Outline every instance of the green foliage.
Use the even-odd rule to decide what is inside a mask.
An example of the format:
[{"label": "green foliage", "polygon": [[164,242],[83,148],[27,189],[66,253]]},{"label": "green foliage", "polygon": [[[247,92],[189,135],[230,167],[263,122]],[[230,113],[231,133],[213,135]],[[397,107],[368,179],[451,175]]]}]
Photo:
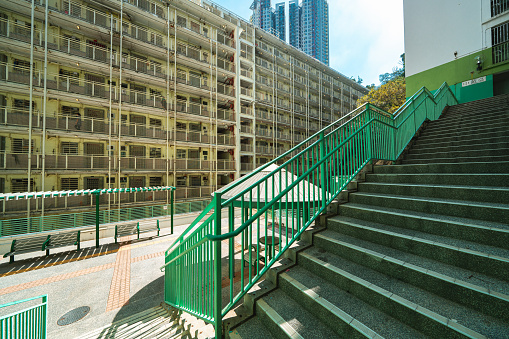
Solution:
[{"label": "green foliage", "polygon": [[387,83],[400,77],[405,77],[405,54],[403,53],[400,57],[401,59],[399,63],[402,67],[394,67],[391,73],[385,73],[380,75],[379,78],[381,85],[387,84]]},{"label": "green foliage", "polygon": [[394,113],[405,101],[406,97],[406,86],[404,77],[398,77],[384,84],[377,88],[371,88],[368,94],[362,97],[357,101],[357,105],[360,106],[367,102],[371,103],[384,110],[390,113]]}]

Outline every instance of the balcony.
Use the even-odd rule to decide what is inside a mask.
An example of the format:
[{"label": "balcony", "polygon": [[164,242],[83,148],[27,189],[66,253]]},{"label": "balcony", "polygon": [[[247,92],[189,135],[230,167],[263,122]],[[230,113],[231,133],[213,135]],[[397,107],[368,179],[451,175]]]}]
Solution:
[{"label": "balcony", "polygon": [[253,126],[247,125],[241,125],[240,127],[240,131],[243,133],[253,134]]},{"label": "balcony", "polygon": [[235,136],[228,134],[218,134],[217,137],[217,143],[218,145],[231,146],[235,146]]},{"label": "balcony", "polygon": [[217,119],[220,120],[224,120],[232,122],[235,122],[235,114],[233,110],[227,109],[217,108]]},{"label": "balcony", "polygon": [[175,199],[195,199],[202,198],[211,199],[211,193],[215,191],[215,187],[211,186],[178,186],[175,192]]},{"label": "balcony", "polygon": [[252,117],[253,113],[252,109],[251,107],[241,106],[241,112],[242,114],[251,115]]},{"label": "balcony", "polygon": [[252,96],[253,91],[252,90],[252,89],[241,87],[240,88],[240,92],[242,95],[251,96]]},{"label": "balcony", "polygon": [[175,133],[175,140],[178,141],[182,142],[199,143],[208,144],[212,143],[214,138],[208,135],[204,135],[201,131],[189,131],[181,129],[177,129]]},{"label": "balcony", "polygon": [[253,152],[253,146],[250,144],[241,144],[241,151],[244,152]]},{"label": "balcony", "polygon": [[191,171],[209,171],[214,170],[212,162],[208,160],[204,160],[197,158],[186,158],[182,159],[175,159],[175,167],[176,171],[180,172]]},{"label": "balcony", "polygon": [[205,106],[197,103],[193,103],[186,101],[177,100],[175,105],[173,107],[177,112],[190,114],[203,117],[206,118],[213,116],[209,110],[208,111],[208,106]]},{"label": "balcony", "polygon": [[256,128],[256,135],[260,137],[272,138],[273,136],[273,132],[272,130],[266,129]]},{"label": "balcony", "polygon": [[217,166],[216,170],[219,171],[235,171],[235,161],[219,159],[217,161]]},{"label": "balcony", "polygon": [[250,171],[254,170],[254,166],[252,162],[248,163],[241,163],[241,171]]},{"label": "balcony", "polygon": [[231,97],[235,97],[235,90],[233,86],[231,86],[217,83],[217,92],[220,94],[226,95]]},{"label": "balcony", "polygon": [[[111,170],[118,171],[118,157],[114,156],[110,157],[102,155],[95,155],[61,154],[57,155],[53,154],[45,154],[45,167],[46,171],[64,170],[84,170],[107,171],[111,165]],[[131,157],[120,157],[120,170],[166,171],[168,159],[160,158]],[[28,167],[28,159],[29,157],[27,153],[2,153],[0,159],[0,166],[6,170],[26,170]],[[31,170],[42,170],[42,154],[31,154]],[[169,167],[171,170],[171,161]]]}]

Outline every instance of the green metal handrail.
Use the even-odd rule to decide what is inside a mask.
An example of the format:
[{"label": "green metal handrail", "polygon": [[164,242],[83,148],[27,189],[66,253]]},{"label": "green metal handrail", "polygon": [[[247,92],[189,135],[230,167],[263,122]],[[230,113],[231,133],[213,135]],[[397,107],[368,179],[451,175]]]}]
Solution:
[{"label": "green metal handrail", "polygon": [[47,295],[40,296],[17,301],[2,305],[0,305],[0,308],[8,307],[20,304],[22,303],[33,304],[35,300],[42,299],[39,303],[28,307],[22,310],[17,311],[7,315],[0,317],[0,338],[11,339],[26,338],[43,339],[47,337]]},{"label": "green metal handrail", "polygon": [[[433,96],[424,86],[392,115],[370,104],[366,104],[307,139],[296,147],[234,183],[217,192],[208,208],[192,223],[188,229],[166,252],[164,269],[165,273],[165,302],[214,324],[217,338],[221,336],[223,318],[233,307],[301,235],[366,165],[373,160],[397,160],[425,119],[436,120],[446,106],[459,103],[445,82]],[[259,173],[267,170],[269,165],[282,163],[263,176]],[[221,229],[223,216],[227,219],[227,233]],[[252,179],[257,178],[253,184],[247,185],[247,180]],[[289,155],[293,156],[288,160],[283,160]]]}]

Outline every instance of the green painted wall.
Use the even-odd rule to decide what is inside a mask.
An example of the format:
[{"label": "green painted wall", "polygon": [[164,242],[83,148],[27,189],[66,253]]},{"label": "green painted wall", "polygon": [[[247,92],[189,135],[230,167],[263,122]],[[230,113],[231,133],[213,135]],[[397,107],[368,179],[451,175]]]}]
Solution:
[{"label": "green painted wall", "polygon": [[[460,103],[481,99],[493,96],[493,74],[509,70],[509,61],[504,62],[496,65],[492,65],[492,49],[490,48],[449,62],[406,78],[406,94],[408,98],[424,86],[433,92],[439,88],[444,81],[448,83],[455,93]],[[461,82],[477,78],[486,76],[486,82],[463,87]],[[481,57],[483,61],[483,69],[477,72],[477,57]]]}]

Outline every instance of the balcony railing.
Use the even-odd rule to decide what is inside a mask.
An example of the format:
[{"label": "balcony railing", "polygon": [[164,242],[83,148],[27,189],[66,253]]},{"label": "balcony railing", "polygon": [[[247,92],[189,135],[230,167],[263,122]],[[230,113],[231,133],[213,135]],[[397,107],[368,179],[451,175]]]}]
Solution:
[{"label": "balcony railing", "polygon": [[253,112],[251,107],[241,106],[241,113],[244,114],[249,115],[253,115]]},{"label": "balcony railing", "polygon": [[186,142],[201,143],[208,144],[214,141],[214,138],[208,135],[204,135],[201,131],[190,131],[177,129],[175,133],[175,137],[176,141]]},{"label": "balcony railing", "polygon": [[253,146],[250,144],[241,144],[241,151],[248,152],[252,152],[253,150]]},{"label": "balcony railing", "polygon": [[241,163],[241,171],[252,171],[254,168],[254,166],[252,162],[248,163]]},{"label": "balcony railing", "polygon": [[240,131],[244,133],[254,134],[253,133],[253,126],[243,125],[240,126]]},{"label": "balcony railing", "polygon": [[222,120],[224,120],[234,122],[235,120],[235,112],[232,110],[217,108],[217,119]]},{"label": "balcony railing", "polygon": [[196,159],[192,158],[187,158],[183,159],[175,159],[175,167],[176,171],[205,171],[214,170],[212,162],[208,160],[204,160],[197,158]]},{"label": "balcony railing", "polygon": [[[45,154],[45,168],[47,171],[58,170],[100,170],[105,171],[109,169],[114,170],[119,170],[118,157],[114,156],[78,154]],[[171,163],[171,159],[159,158],[135,157],[120,157],[120,170],[144,170],[165,171],[167,168],[167,163],[169,160],[169,169],[172,169]],[[8,170],[27,169],[29,156],[27,153],[0,153],[0,165],[2,169]],[[42,170],[42,154],[31,154],[31,169]]]},{"label": "balcony railing", "polygon": [[210,199],[211,193],[215,191],[215,186],[178,186],[175,192],[175,199],[194,199],[203,198]]},{"label": "balcony railing", "polygon": [[217,168],[215,168],[219,171],[235,171],[235,161],[219,159],[217,161]]}]

